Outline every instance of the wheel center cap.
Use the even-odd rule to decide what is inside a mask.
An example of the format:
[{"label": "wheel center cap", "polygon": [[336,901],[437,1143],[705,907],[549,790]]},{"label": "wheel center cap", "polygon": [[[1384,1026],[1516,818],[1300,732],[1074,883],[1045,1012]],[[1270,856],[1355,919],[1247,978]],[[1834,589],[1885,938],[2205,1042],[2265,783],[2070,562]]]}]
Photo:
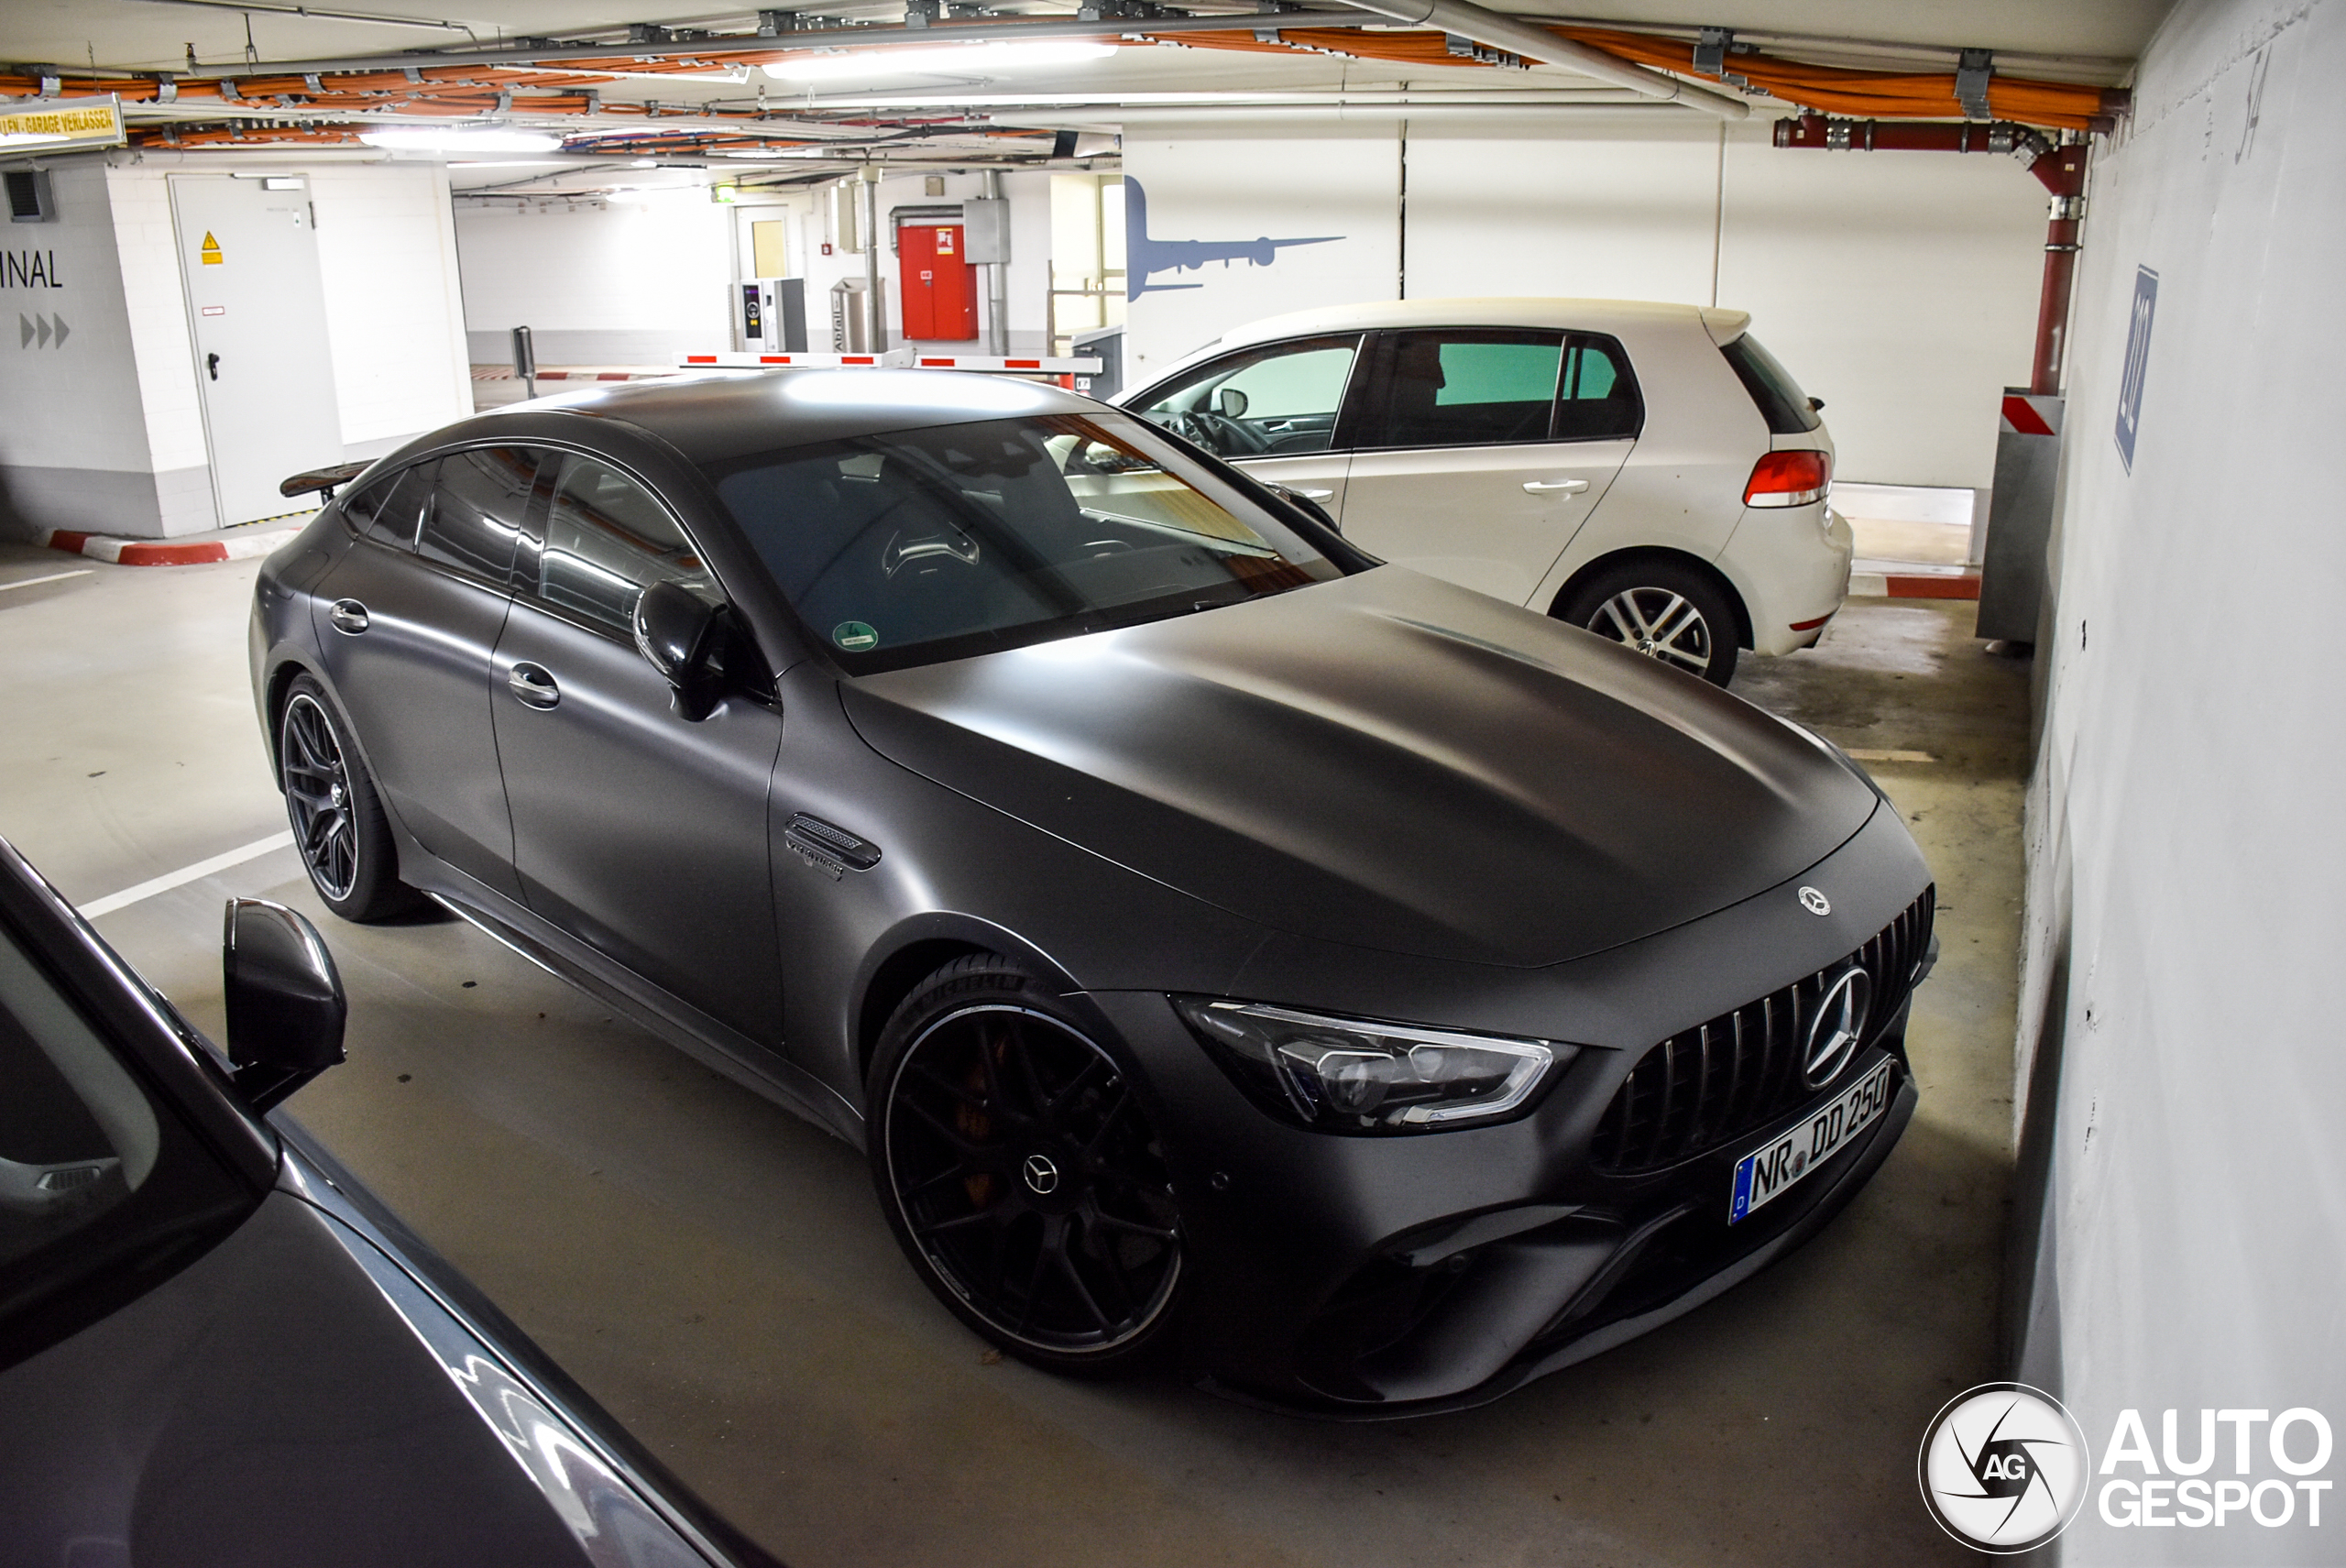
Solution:
[{"label": "wheel center cap", "polygon": [[1049,1195],[1060,1185],[1061,1174],[1057,1164],[1045,1154],[1036,1153],[1028,1156],[1022,1166],[1023,1179],[1031,1190],[1039,1196]]}]

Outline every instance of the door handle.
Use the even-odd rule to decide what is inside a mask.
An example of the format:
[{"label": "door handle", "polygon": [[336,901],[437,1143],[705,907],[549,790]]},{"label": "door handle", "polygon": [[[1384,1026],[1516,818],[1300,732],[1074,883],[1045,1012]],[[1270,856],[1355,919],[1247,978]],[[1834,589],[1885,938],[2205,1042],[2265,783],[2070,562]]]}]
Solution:
[{"label": "door handle", "polygon": [[328,618],[334,629],[345,634],[356,635],[365,632],[370,624],[368,613],[363,605],[353,599],[345,598],[334,601],[329,608]]},{"label": "door handle", "polygon": [[1308,499],[1317,502],[1323,502],[1332,498],[1334,493],[1332,489],[1294,487],[1296,493]]},{"label": "door handle", "polygon": [[560,700],[559,688],[551,674],[540,666],[527,663],[514,664],[509,674],[509,686],[522,704],[540,709],[552,709]]},{"label": "door handle", "polygon": [[210,379],[216,382],[218,378],[218,369],[221,356],[216,353],[208,353],[206,356],[206,366]]},{"label": "door handle", "polygon": [[1526,492],[1533,494],[1578,494],[1589,488],[1586,479],[1570,478],[1557,481],[1526,481],[1521,487]]}]

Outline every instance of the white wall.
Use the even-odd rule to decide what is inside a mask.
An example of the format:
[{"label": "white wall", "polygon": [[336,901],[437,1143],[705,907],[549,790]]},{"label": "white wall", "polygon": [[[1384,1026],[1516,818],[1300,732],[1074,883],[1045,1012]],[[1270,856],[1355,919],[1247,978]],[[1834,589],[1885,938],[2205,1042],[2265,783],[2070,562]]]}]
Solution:
[{"label": "white wall", "polygon": [[1750,310],[1758,334],[1828,407],[1845,477],[1869,482],[1976,488],[1990,485],[2001,390],[2028,378],[2043,252],[2045,193],[2016,160],[1983,156],[1776,150],[1766,117],[1728,129],[1690,114],[1646,112],[1489,127],[1410,124],[1384,123],[1280,136],[1252,128],[1187,128],[1125,139],[1124,170],[1149,192],[1152,231],[1160,238],[1226,239],[1345,233],[1347,245],[1284,249],[1269,268],[1239,263],[1181,277],[1205,288],[1135,301],[1130,351],[1162,364],[1243,321],[1284,311],[1356,300],[1518,294],[1655,299]]},{"label": "white wall", "polygon": [[471,413],[472,404],[452,211],[445,171],[437,166],[325,166],[309,171],[345,449],[352,459],[389,451],[411,437]]},{"label": "white wall", "polygon": [[[104,163],[96,158],[54,161],[50,182],[59,217],[49,223],[10,225],[0,233],[0,246],[17,265],[0,270],[0,475],[11,508],[27,526],[96,528],[119,510],[144,514],[151,531],[156,506],[148,433]],[[38,324],[63,320],[69,332],[62,343],[38,334]],[[37,265],[39,281],[22,280]],[[28,342],[21,329],[37,328]]]},{"label": "white wall", "polygon": [[507,203],[458,203],[455,230],[461,269],[463,311],[472,360],[509,364],[510,328],[530,325],[538,361],[544,365],[664,365],[679,355],[733,347],[729,292],[735,279],[730,210],[695,187],[680,187],[650,202],[516,207]]},{"label": "white wall", "polygon": [[[2346,240],[2346,12],[2336,1],[2184,0],[2142,60],[2130,136],[2097,161],[2077,313],[2055,559],[2058,599],[2038,649],[2048,720],[2030,796],[2031,871],[2021,1047],[2029,1102],[2023,1146],[2050,1170],[2022,1368],[2066,1396],[2099,1455],[2121,1409],[2141,1409],[2155,1443],[2163,1409],[2178,1409],[2189,1458],[2201,1409],[2321,1409],[2341,1441],[2324,1477],[2346,1485],[2346,1346],[2337,1327],[2346,1266],[2346,1061],[2332,985],[2346,937],[2346,837],[2337,807],[2346,759],[2335,628],[2346,565],[2335,465],[2346,406],[2339,372],[2338,285]],[[2073,1563],[2253,1564],[2339,1562],[2346,1508],[2334,1489],[2311,1530],[2300,1493],[2291,1525],[2265,1530],[2235,1514],[2226,1529],[2111,1529],[2089,1511],[2064,1540]],[[2113,440],[2138,267],[2158,275],[2132,472]],[[2284,1480],[2256,1432],[2248,1480]],[[2234,1479],[2231,1427],[2209,1478]]]},{"label": "white wall", "polygon": [[[262,170],[254,160],[121,154],[55,160],[60,221],[0,230],[0,247],[56,253],[61,289],[0,288],[0,320],[63,315],[71,330],[62,345],[10,350],[0,338],[0,472],[20,526],[151,537],[197,532],[217,526],[208,451],[167,181],[172,170]],[[268,172],[305,175],[312,190],[330,340],[316,346],[334,364],[346,456],[373,455],[471,411],[455,280],[453,229],[443,175],[433,170],[289,160],[269,160]]]},{"label": "white wall", "polygon": [[1249,127],[1204,126],[1125,138],[1126,268],[1135,287],[1148,258],[1141,230],[1157,242],[1191,240],[1211,247],[1266,239],[1310,239],[1321,243],[1279,247],[1267,266],[1245,258],[1153,273],[1129,308],[1125,354],[1127,384],[1144,384],[1162,367],[1233,326],[1257,318],[1318,305],[1394,298],[1400,278],[1400,142],[1398,123],[1380,126],[1299,128],[1285,134]]}]

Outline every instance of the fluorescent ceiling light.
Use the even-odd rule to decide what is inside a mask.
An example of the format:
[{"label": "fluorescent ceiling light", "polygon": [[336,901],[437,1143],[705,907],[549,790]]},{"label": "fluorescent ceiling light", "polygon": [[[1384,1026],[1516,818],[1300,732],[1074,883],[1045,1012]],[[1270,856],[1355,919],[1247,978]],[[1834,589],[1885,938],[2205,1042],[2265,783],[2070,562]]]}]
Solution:
[{"label": "fluorescent ceiling light", "polygon": [[55,144],[70,140],[69,137],[61,134],[41,133],[0,133],[0,148]]},{"label": "fluorescent ceiling light", "polygon": [[546,168],[566,167],[565,161],[558,159],[512,159],[509,160],[477,160],[452,161],[446,166],[452,170],[492,169]]},{"label": "fluorescent ceiling light", "polygon": [[363,132],[359,139],[367,145],[394,151],[467,153],[479,152],[540,152],[555,150],[563,145],[561,137],[549,133],[499,126],[485,128],[394,127]]},{"label": "fluorescent ceiling light", "polygon": [[894,48],[795,54],[763,67],[769,75],[787,82],[906,74],[981,74],[1021,68],[1077,63],[1107,58],[1117,52],[1117,45],[1082,41],[1036,40],[922,48]]}]

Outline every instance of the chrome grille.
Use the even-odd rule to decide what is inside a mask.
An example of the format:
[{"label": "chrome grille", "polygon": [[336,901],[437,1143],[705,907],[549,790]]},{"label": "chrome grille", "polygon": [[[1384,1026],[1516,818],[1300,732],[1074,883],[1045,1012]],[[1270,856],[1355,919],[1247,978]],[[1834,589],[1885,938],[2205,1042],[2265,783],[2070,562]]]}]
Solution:
[{"label": "chrome grille", "polygon": [[1870,1047],[1903,1003],[1929,943],[1935,907],[1934,887],[1847,958],[1717,1017],[1667,1038],[1646,1052],[1617,1092],[1599,1125],[1592,1149],[1593,1165],[1607,1174],[1634,1174],[1665,1168],[1746,1136],[1791,1111],[1815,1091],[1803,1079],[1801,1058],[1808,1025],[1825,989],[1852,961],[1868,971],[1873,1000],[1861,1049]]}]

